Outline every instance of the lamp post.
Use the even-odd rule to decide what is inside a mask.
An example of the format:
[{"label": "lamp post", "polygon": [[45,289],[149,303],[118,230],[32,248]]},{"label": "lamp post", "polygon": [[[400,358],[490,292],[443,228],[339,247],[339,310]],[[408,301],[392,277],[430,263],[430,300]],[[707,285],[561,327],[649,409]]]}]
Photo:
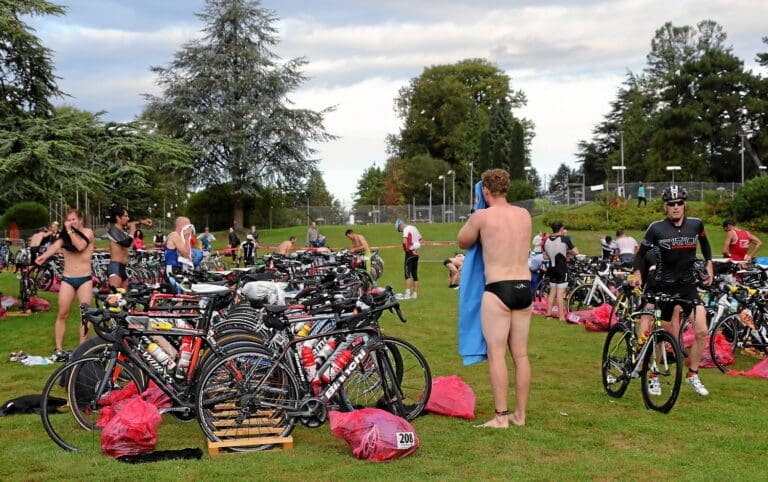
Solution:
[{"label": "lamp post", "polygon": [[746,134],[743,131],[740,135],[741,139],[741,182],[742,186],[743,186],[745,179],[744,157],[745,147],[744,142],[744,138]]},{"label": "lamp post", "polygon": [[432,183],[425,183],[425,184],[429,189],[429,210],[428,219],[431,224],[432,220]]},{"label": "lamp post", "polygon": [[439,175],[438,179],[443,181],[443,186],[442,207],[442,222],[445,223],[446,206],[445,199],[446,177],[443,175]]},{"label": "lamp post", "polygon": [[469,194],[469,202],[470,208],[471,210],[474,206],[474,196],[473,175],[473,162],[469,162],[470,170]]},{"label": "lamp post", "polygon": [[455,221],[455,208],[456,210],[455,201],[455,171],[450,169],[447,173],[447,175],[452,175],[452,206],[451,217],[450,221],[453,222]]},{"label": "lamp post", "polygon": [[666,169],[667,171],[671,171],[672,173],[672,185],[676,184],[675,183],[675,171],[679,171],[681,170],[681,166],[675,165],[673,166],[667,166]]},{"label": "lamp post", "polygon": [[620,197],[624,197],[623,186],[620,182],[620,174],[618,173],[621,173],[621,177],[623,177],[623,173],[626,168],[622,165],[623,166],[612,166],[612,170],[618,171],[617,172],[617,196]]},{"label": "lamp post", "polygon": [[625,182],[624,173],[625,169],[624,160],[624,152],[623,135],[623,131],[620,131],[620,146],[621,166],[622,168],[621,173],[621,189],[622,195],[624,192],[624,186]]},{"label": "lamp post", "polygon": [[761,177],[764,175],[765,175],[766,169],[768,169],[768,167],[764,165],[760,165],[758,169]]}]

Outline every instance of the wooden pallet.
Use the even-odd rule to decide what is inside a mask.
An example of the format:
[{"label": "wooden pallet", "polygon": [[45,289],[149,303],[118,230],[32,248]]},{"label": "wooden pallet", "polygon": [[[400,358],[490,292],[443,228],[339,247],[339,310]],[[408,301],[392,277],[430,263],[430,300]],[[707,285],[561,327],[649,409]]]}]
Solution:
[{"label": "wooden pallet", "polygon": [[31,315],[32,311],[31,310],[28,310],[24,311],[7,311],[6,314],[8,316],[27,316]]},{"label": "wooden pallet", "polygon": [[232,409],[234,404],[218,404],[214,413],[217,418],[213,425],[218,429],[213,433],[222,441],[208,441],[208,450],[211,455],[220,454],[222,450],[237,448],[254,448],[265,445],[273,445],[273,449],[293,449],[293,440],[292,436],[284,437],[278,436],[285,428],[276,425],[277,421],[273,417],[273,412],[268,410],[259,411],[252,413],[251,417],[241,422],[234,420],[240,412]]},{"label": "wooden pallet", "polygon": [[222,449],[235,448],[254,448],[263,445],[275,445],[271,448],[286,449],[293,449],[293,436],[283,437],[271,436],[273,437],[238,438],[234,438],[219,442],[208,441],[208,451],[210,455],[215,455],[220,454]]}]

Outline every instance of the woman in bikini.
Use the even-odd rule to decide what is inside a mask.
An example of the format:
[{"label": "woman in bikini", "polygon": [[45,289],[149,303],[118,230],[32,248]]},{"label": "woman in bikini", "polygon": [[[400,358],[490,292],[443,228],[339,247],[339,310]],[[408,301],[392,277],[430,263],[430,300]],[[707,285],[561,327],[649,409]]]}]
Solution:
[{"label": "woman in bikini", "polygon": [[[83,227],[83,216],[78,210],[69,210],[64,227],[58,238],[46,252],[36,258],[35,263],[40,266],[50,257],[62,250],[64,258],[63,276],[58,298],[58,310],[55,325],[55,351],[52,358],[55,361],[67,361],[68,353],[63,350],[63,343],[66,326],[66,319],[73,301],[76,295],[79,303],[91,304],[92,298],[91,258],[94,247],[94,236],[91,229]],[[85,341],[84,329],[80,324],[80,342]]]}]

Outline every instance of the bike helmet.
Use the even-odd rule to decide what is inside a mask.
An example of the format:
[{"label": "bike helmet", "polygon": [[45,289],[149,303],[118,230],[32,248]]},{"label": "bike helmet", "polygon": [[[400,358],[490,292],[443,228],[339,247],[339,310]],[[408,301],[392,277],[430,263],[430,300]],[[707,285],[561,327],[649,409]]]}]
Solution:
[{"label": "bike helmet", "polygon": [[683,186],[673,185],[665,188],[662,194],[662,198],[664,202],[675,201],[680,200],[684,201],[687,200],[688,195],[687,191]]}]

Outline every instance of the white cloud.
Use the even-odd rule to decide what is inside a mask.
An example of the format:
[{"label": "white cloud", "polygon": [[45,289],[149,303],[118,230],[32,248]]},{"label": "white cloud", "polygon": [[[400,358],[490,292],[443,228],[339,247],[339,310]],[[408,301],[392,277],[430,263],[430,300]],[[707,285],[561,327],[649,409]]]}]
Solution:
[{"label": "white cloud", "polygon": [[[361,172],[375,161],[383,166],[385,135],[397,132],[400,126],[391,107],[398,90],[429,65],[476,57],[486,58],[511,74],[513,88],[525,90],[530,104],[518,113],[534,121],[537,127],[532,153],[534,166],[542,173],[552,174],[561,162],[573,162],[578,140],[590,139],[593,126],[603,118],[627,70],[642,71],[654,32],[668,20],[677,25],[694,25],[702,19],[713,19],[725,28],[736,54],[751,68],[757,52],[768,50],[761,40],[768,11],[766,0],[698,0],[537,1],[509,2],[505,0],[391,0],[366,3],[340,2],[296,2],[283,6],[276,0],[264,0],[280,17],[280,39],[275,51],[284,58],[307,57],[310,82],[292,96],[297,105],[318,109],[337,104],[337,110],[327,116],[326,127],[340,139],[317,147],[329,189],[340,199],[349,199]],[[90,24],[68,24],[66,15],[37,24],[45,44],[56,50],[55,59],[64,89],[76,97],[66,101],[93,110],[110,110],[112,120],[127,120],[140,112],[144,102],[139,93],[156,91],[149,65],[167,65],[183,43],[199,35],[200,25],[189,24],[189,16],[179,19],[178,15],[163,22],[153,19],[152,25],[165,25],[159,29],[127,30],[119,18],[100,20],[98,28]],[[330,15],[327,9],[344,7],[354,11]],[[301,16],[280,15],[290,8]]]}]

